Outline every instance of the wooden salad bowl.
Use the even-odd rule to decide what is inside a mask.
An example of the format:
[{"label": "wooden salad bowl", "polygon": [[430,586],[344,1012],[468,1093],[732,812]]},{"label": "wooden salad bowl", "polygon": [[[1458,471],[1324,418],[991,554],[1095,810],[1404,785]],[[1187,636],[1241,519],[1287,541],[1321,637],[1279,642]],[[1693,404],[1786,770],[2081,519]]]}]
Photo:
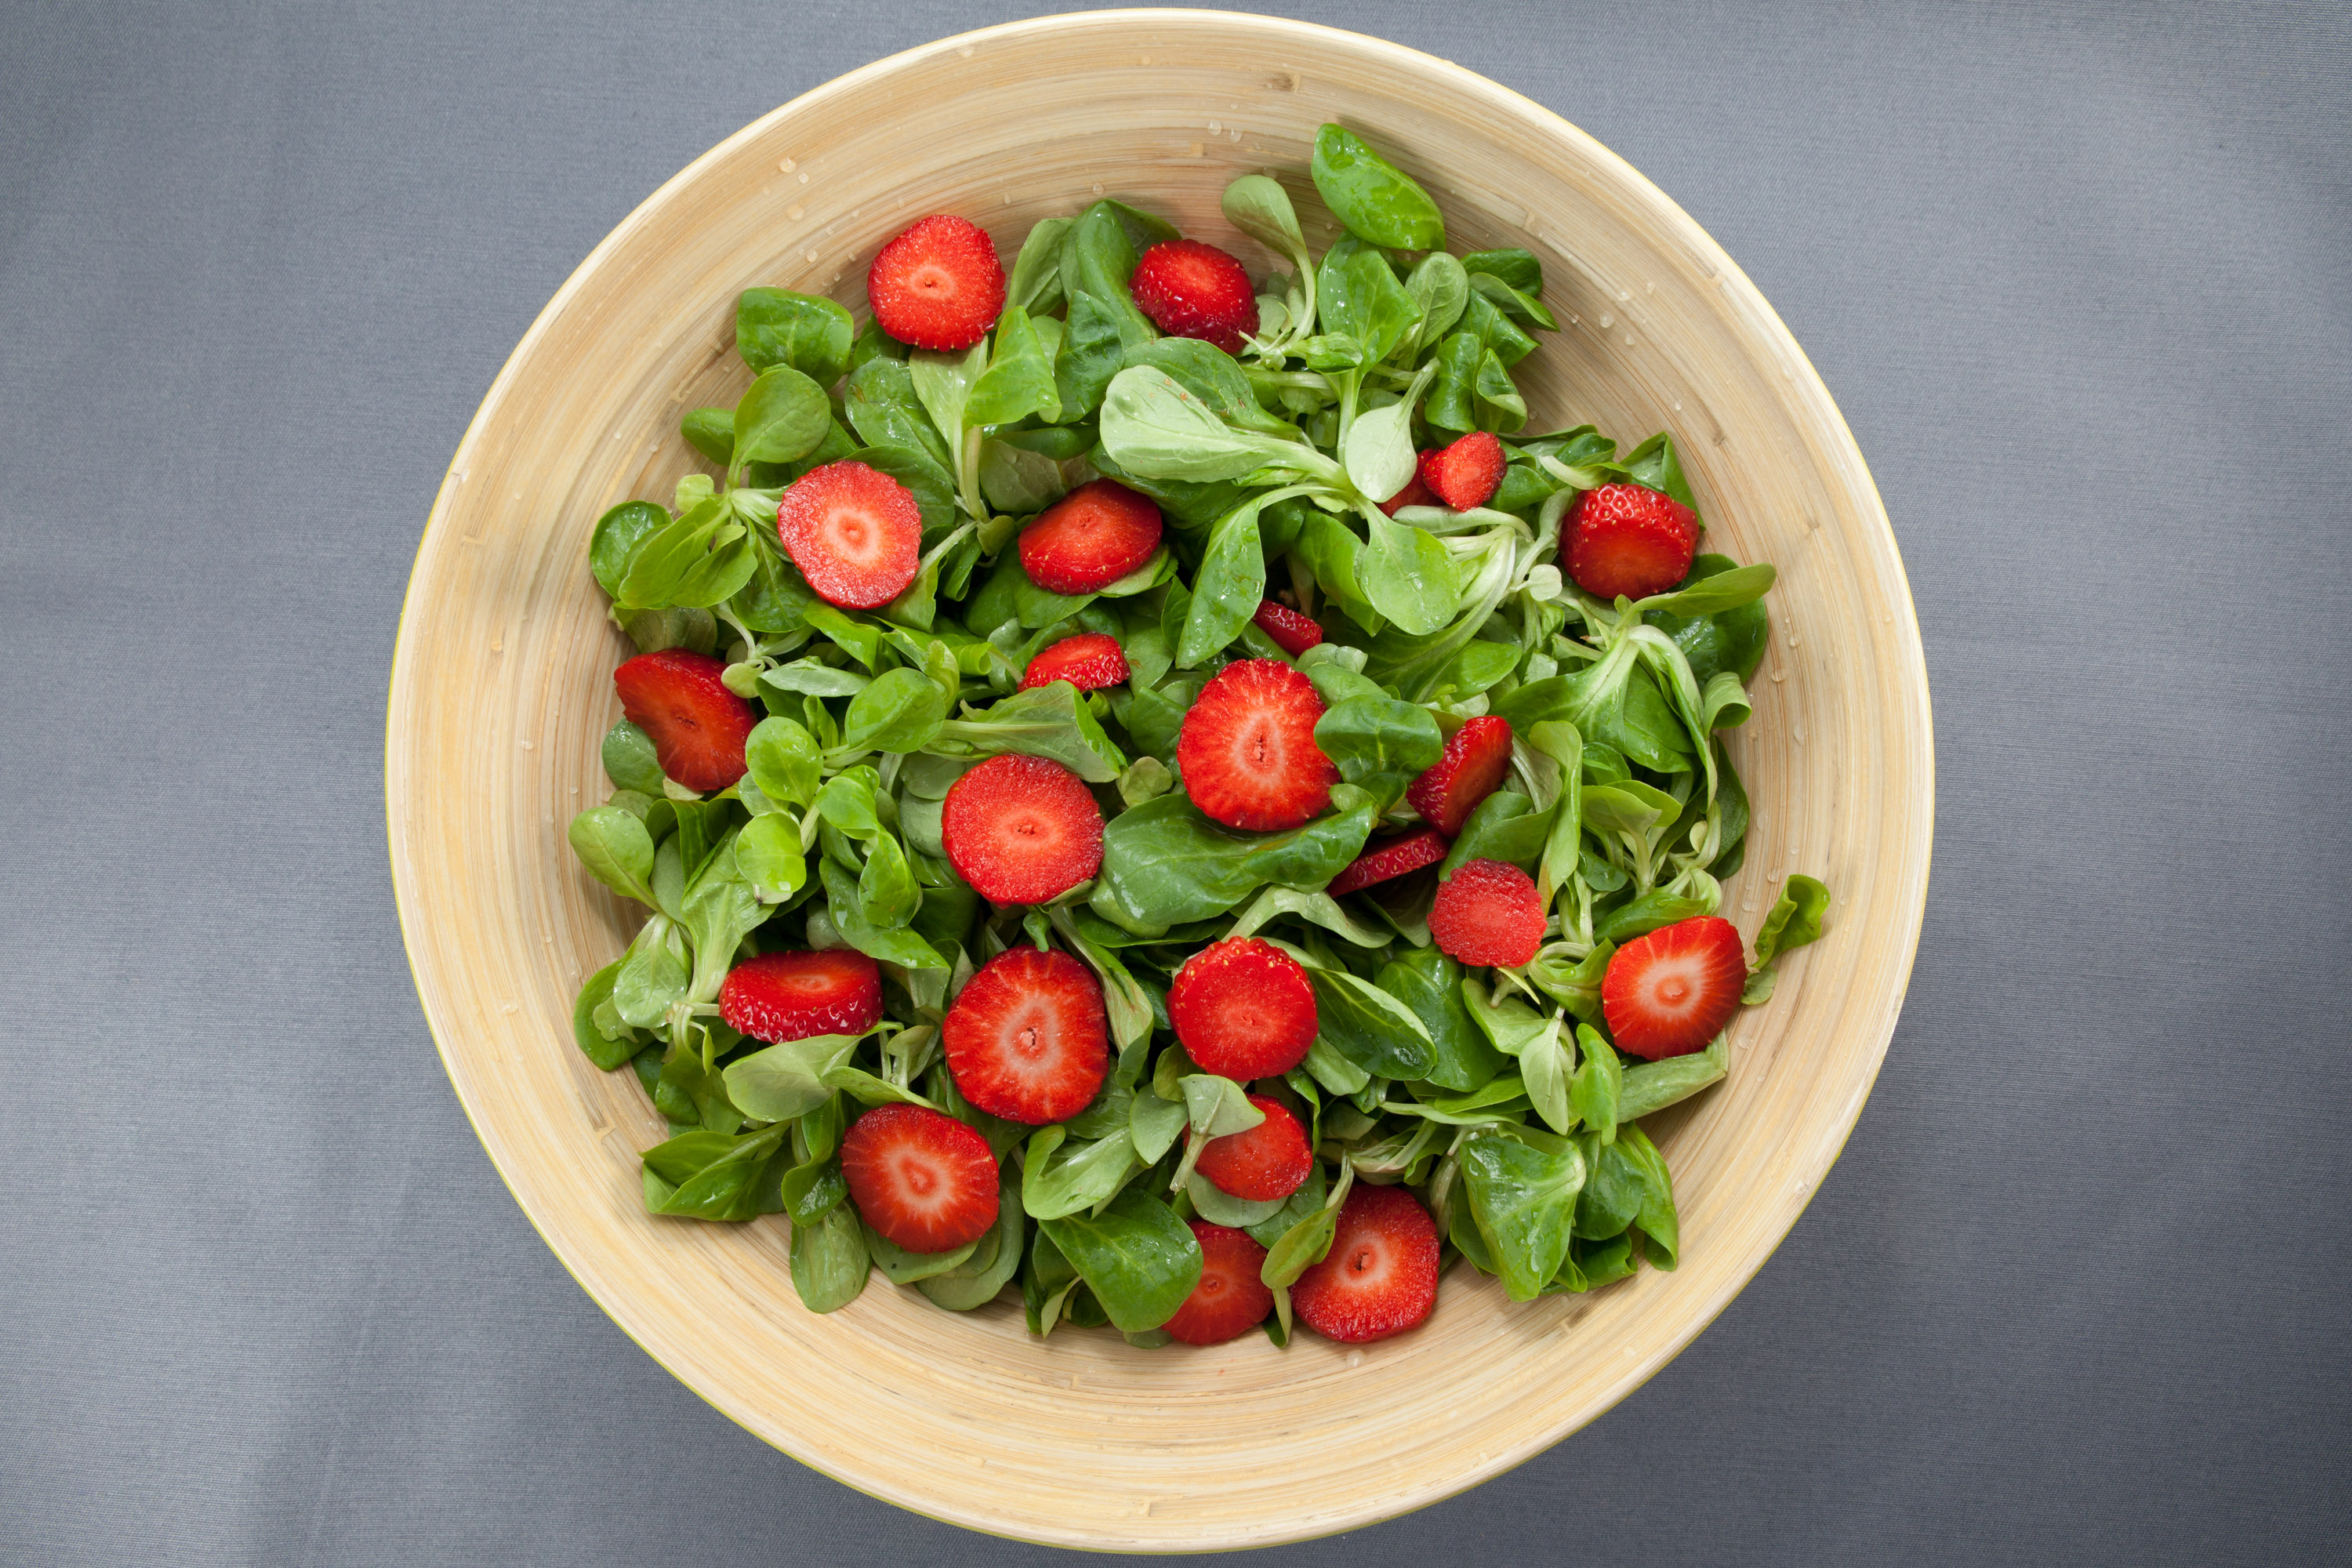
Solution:
[{"label": "wooden salad bowl", "polygon": [[[1554,1445],[1638,1387],[1727,1306],[1794,1223],[1853,1126],[1893,1033],[1922,924],[1933,819],[1930,706],[1920,639],[1894,535],[1847,426],[1786,328],[1727,255],[1669,199],[1585,133],[1488,79],[1390,43],[1286,20],[1179,10],[1054,16],[973,32],[867,66],[774,110],[693,163],[615,229],[556,294],[497,379],[455,457],[423,536],[393,663],[387,746],[388,834],[400,915],[425,1011],[463,1106],[518,1202],[584,1289],[660,1363],[752,1434],[847,1485],[945,1521],[1042,1542],[1112,1551],[1204,1550],[1267,1544],[1360,1527],[1454,1494]],[[830,294],[864,315],[864,273],[879,245],[921,214],[960,212],[988,226],[1009,258],[1033,221],[1117,195],[1264,268],[1269,258],[1222,220],[1219,194],[1241,172],[1275,171],[1295,195],[1318,252],[1336,233],[1305,175],[1317,126],[1330,120],[1355,127],[1438,197],[1454,250],[1524,245],[1539,254],[1561,329],[1516,370],[1538,429],[1590,420],[1627,445],[1663,426],[1675,434],[1716,551],[1780,568],[1753,719],[1730,742],[1755,806],[1748,856],[1722,910],[1750,936],[1789,872],[1820,875],[1835,894],[1825,938],[1786,962],[1777,996],[1735,1020],[1729,1080],[1647,1124],[1671,1160],[1683,1228],[1681,1268],[1521,1306],[1465,1267],[1448,1272],[1432,1319],[1391,1341],[1351,1349],[1303,1332],[1286,1352],[1254,1335],[1212,1349],[1136,1350],[1108,1330],[1028,1336],[1015,1299],[959,1315],[878,1279],[841,1312],[809,1313],[788,1281],[786,1220],[715,1226],[646,1214],[637,1156],[667,1134],[634,1074],[597,1071],[570,1037],[575,988],[624,949],[637,917],[577,866],[563,836],[570,816],[605,796],[598,742],[618,712],[609,672],[628,654],[586,565],[590,527],[616,500],[667,497],[697,460],[677,433],[682,410],[732,403],[749,379],[731,342],[736,295],[755,283]]]}]

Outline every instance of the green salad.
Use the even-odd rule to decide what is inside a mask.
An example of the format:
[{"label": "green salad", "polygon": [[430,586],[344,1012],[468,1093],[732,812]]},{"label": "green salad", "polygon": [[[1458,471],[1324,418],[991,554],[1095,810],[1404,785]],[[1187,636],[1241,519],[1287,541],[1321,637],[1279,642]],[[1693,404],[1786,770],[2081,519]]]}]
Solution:
[{"label": "green salad", "polygon": [[1225,189],[1223,216],[1276,263],[1270,274],[1116,199],[1031,227],[1006,269],[989,234],[951,213],[924,216],[877,256],[864,320],[831,299],[755,287],[737,301],[736,347],[754,377],[735,407],[692,409],[682,434],[708,463],[661,501],[625,500],[596,522],[589,564],[634,652],[613,676],[624,714],[602,743],[614,793],[568,828],[587,872],[649,911],[628,950],[578,994],[574,1037],[599,1068],[633,1068],[673,1134],[642,1156],[648,1212],[715,1223],[787,1215],[793,1284],[810,1310],[839,1310],[882,1275],[953,1311],[1017,1296],[1032,1333],[1108,1324],[1141,1347],[1310,1331],[1353,1343],[1412,1330],[1458,1259],[1524,1301],[1675,1267],[1680,1243],[1671,1172],[1641,1122],[1725,1078],[1730,1018],[1771,996],[1778,956],[1821,935],[1828,890],[1794,875],[1749,941],[1717,913],[1750,825],[1729,733],[1748,721],[1775,570],[1704,551],[1698,506],[1667,432],[1632,444],[1532,416],[1513,372],[1557,326],[1538,258],[1523,248],[1454,254],[1430,194],[1347,128],[1320,133],[1308,178],[1339,237],[1318,257],[1293,203],[1310,184],[1249,174]]}]

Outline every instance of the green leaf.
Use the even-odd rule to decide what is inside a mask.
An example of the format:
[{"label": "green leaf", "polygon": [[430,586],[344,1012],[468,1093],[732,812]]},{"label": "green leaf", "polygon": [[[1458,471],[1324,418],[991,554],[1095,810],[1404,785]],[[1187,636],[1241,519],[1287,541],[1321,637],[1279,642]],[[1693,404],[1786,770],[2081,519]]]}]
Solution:
[{"label": "green leaf", "polygon": [[1396,249],[1435,249],[1444,246],[1444,223],[1434,203],[1417,183],[1374,153],[1360,137],[1338,124],[1325,124],[1317,134],[1310,175],[1323,200],[1349,233],[1368,243]]},{"label": "green leaf", "polygon": [[771,801],[805,808],[816,803],[822,773],[822,756],[815,742],[803,726],[789,719],[770,716],[754,726],[746,742],[745,756],[750,776],[756,787]]},{"label": "green leaf", "polygon": [[1116,781],[1126,763],[1069,683],[1058,681],[1004,698],[982,713],[946,721],[932,743],[940,748],[966,749],[980,755],[1014,753],[1044,756],[1059,763],[1092,784]]},{"label": "green leaf", "polygon": [[758,375],[737,405],[734,420],[734,465],[752,462],[792,463],[814,449],[832,427],[831,408],[822,386],[791,365],[779,363]]},{"label": "green leaf", "polygon": [[1270,1288],[1282,1289],[1296,1283],[1307,1268],[1325,1259],[1335,1239],[1339,1212],[1339,1205],[1323,1205],[1297,1222],[1272,1245],[1261,1268],[1261,1280]]},{"label": "green leaf", "polygon": [[1431,1063],[1423,1078],[1438,1087],[1465,1092],[1481,1089],[1502,1070],[1506,1058],[1470,1018],[1461,994],[1462,965],[1433,946],[1425,948],[1408,948],[1382,965],[1374,980],[1378,989],[1398,999],[1420,1019],[1431,1040]]},{"label": "green leaf", "polygon": [[1130,928],[1165,928],[1224,913],[1265,883],[1318,889],[1360,854],[1377,814],[1377,802],[1344,784],[1334,790],[1335,812],[1290,831],[1260,835],[1242,834],[1211,822],[1181,794],[1170,794],[1129,809],[1107,825],[1096,910]]},{"label": "green leaf", "polygon": [[1039,1229],[1050,1237],[1091,1289],[1112,1324],[1127,1333],[1159,1328],[1184,1303],[1199,1282],[1202,1268],[1202,1251],[1191,1230],[1168,1206],[1149,1194],[1130,1188],[1116,1196],[1100,1215],[1075,1215],[1042,1221]]},{"label": "green leaf", "polygon": [[1768,563],[1730,569],[1701,579],[1674,592],[1644,598],[1634,605],[1635,610],[1690,617],[1711,616],[1734,610],[1760,599],[1777,581],[1777,569]]},{"label": "green leaf", "polygon": [[[1024,1153],[1021,1204],[1031,1218],[1045,1221],[1097,1207],[1118,1193],[1143,1165],[1132,1141],[1124,1131],[1097,1142],[1068,1140],[1066,1127],[1049,1124],[1031,1134]],[[1069,1152],[1057,1161],[1054,1154],[1066,1146]]]},{"label": "green leaf", "polygon": [[1580,1025],[1575,1032],[1581,1059],[1570,1081],[1570,1107],[1577,1119],[1606,1143],[1614,1141],[1618,1121],[1623,1071],[1616,1052],[1599,1032],[1588,1025]]},{"label": "green leaf", "polygon": [[948,968],[936,949],[914,930],[884,925],[870,916],[862,900],[857,881],[830,858],[821,862],[820,875],[827,894],[827,914],[845,942],[877,960],[912,969]]},{"label": "green leaf", "polygon": [[834,1091],[821,1081],[824,1072],[847,1061],[856,1049],[860,1036],[823,1035],[769,1046],[728,1064],[721,1074],[730,1100],[747,1115],[760,1121],[786,1121],[817,1109],[830,1100]]},{"label": "green leaf", "polygon": [[1430,373],[1423,373],[1402,400],[1359,414],[1341,437],[1340,454],[1349,479],[1367,497],[1383,500],[1395,496],[1416,475],[1418,460],[1412,437],[1412,413]]},{"label": "green leaf", "polygon": [[967,1261],[978,1245],[977,1240],[936,1253],[911,1252],[898,1247],[877,1232],[868,1232],[866,1242],[873,1262],[893,1284],[910,1285],[950,1270]]},{"label": "green leaf", "polygon": [[1553,812],[1534,810],[1530,799],[1514,790],[1496,790],[1475,806],[1441,866],[1441,880],[1450,879],[1455,870],[1473,860],[1492,860],[1532,869],[1542,856],[1551,832]]},{"label": "green leaf", "polygon": [[1780,955],[1814,942],[1822,934],[1822,921],[1830,905],[1830,894],[1824,883],[1807,876],[1793,874],[1788,877],[1782,891],[1757,934],[1752,969],[1761,970]]},{"label": "green leaf", "polygon": [[1278,254],[1303,247],[1305,242],[1292,201],[1282,186],[1269,176],[1247,174],[1229,183],[1223,195],[1220,206],[1228,222]]},{"label": "green leaf", "polygon": [[670,1007],[684,998],[688,980],[685,936],[669,917],[656,914],[645,924],[621,961],[614,980],[612,1002],[621,1019],[634,1027],[647,1028],[664,1020]]},{"label": "green leaf", "polygon": [[603,739],[600,760],[608,776],[617,787],[656,796],[662,795],[664,776],[659,767],[656,748],[645,731],[625,719],[616,722]]},{"label": "green leaf", "polygon": [[643,1040],[632,1031],[610,1034],[594,1021],[599,1006],[608,1006],[620,965],[617,961],[594,973],[583,985],[575,1001],[573,1012],[574,1041],[593,1064],[607,1072],[617,1068],[637,1055]]},{"label": "green leaf", "polygon": [[1344,971],[1310,966],[1307,972],[1316,995],[1318,1036],[1370,1075],[1410,1081],[1425,1078],[1433,1065],[1433,1041],[1428,1027],[1406,1003],[1361,978]]},{"label": "green leaf", "polygon": [[739,296],[735,339],[740,356],[757,374],[780,364],[793,367],[821,388],[828,388],[843,375],[852,350],[856,329],[850,312],[832,300],[770,288],[753,288]]},{"label": "green leaf", "polygon": [[844,719],[843,748],[902,753],[919,750],[938,736],[949,704],[938,686],[919,670],[901,668],[884,672],[853,700]]},{"label": "green leaf", "polygon": [[1401,524],[1372,510],[1365,515],[1370,538],[1359,564],[1362,591],[1371,606],[1410,636],[1425,636],[1442,629],[1454,616],[1459,590],[1452,556],[1440,538],[1424,531]]},{"label": "green leaf", "polygon": [[1728,1048],[1725,1037],[1719,1035],[1704,1051],[1654,1061],[1637,1063],[1623,1069],[1617,1112],[1620,1127],[1687,1099],[1726,1077],[1728,1064]]},{"label": "green leaf", "polygon": [[1470,293],[1470,281],[1464,264],[1444,251],[1433,251],[1417,263],[1405,280],[1404,289],[1422,313],[1414,332],[1414,342],[1424,346],[1438,343],[1461,318]]},{"label": "green leaf", "polygon": [[1488,1132],[1470,1136],[1458,1152],[1459,1168],[1472,1212],[1511,1300],[1527,1302],[1537,1298],[1568,1256],[1572,1219],[1586,1173],[1583,1158],[1571,1142],[1552,1152],[1499,1133]]},{"label": "green leaf", "polygon": [[655,848],[644,823],[625,809],[606,805],[576,814],[567,830],[567,840],[583,865],[599,880],[614,890],[651,905],[654,900],[650,887]]},{"label": "green leaf", "polygon": [[848,376],[842,388],[845,414],[855,431],[869,447],[911,448],[927,456],[943,475],[956,469],[955,457],[919,399],[908,361],[880,357],[864,363]]},{"label": "green leaf", "polygon": [[1242,632],[1265,598],[1265,569],[1257,520],[1265,500],[1261,495],[1218,521],[1202,555],[1182,633],[1173,658],[1178,668],[1192,668],[1223,650]]},{"label": "green leaf", "polygon": [[1063,298],[1060,278],[1060,252],[1066,235],[1076,219],[1054,217],[1040,220],[1029,230],[1007,280],[1007,307],[1041,314],[1053,309]]},{"label": "green leaf", "polygon": [[1202,482],[1234,479],[1263,468],[1297,473],[1328,483],[1341,476],[1338,463],[1305,443],[1273,435],[1232,427],[1197,395],[1155,364],[1137,364],[1112,375],[1103,398],[1099,430],[1103,449],[1120,468],[1139,477]]},{"label": "green leaf", "polygon": [[793,1228],[790,1249],[790,1274],[797,1292],[807,1310],[821,1313],[837,1310],[861,1293],[868,1278],[869,1261],[866,1234],[852,1204],[835,1205],[817,1226]]},{"label": "green leaf", "polygon": [[743,937],[765,920],[769,911],[748,879],[741,873],[736,856],[736,837],[730,834],[697,872],[684,896],[679,912],[696,957],[686,1000],[698,1004],[714,1001]]},{"label": "green leaf", "polygon": [[[1342,341],[1330,346],[1333,357],[1344,356],[1346,363],[1368,366],[1382,362],[1418,328],[1422,308],[1398,279],[1384,255],[1354,238],[1347,238],[1328,251],[1316,274],[1319,317],[1327,332]],[[1317,358],[1312,341],[1307,347],[1310,365]],[[1318,368],[1345,368],[1336,362]]]},{"label": "green leaf", "polygon": [[984,1237],[964,1263],[919,1282],[918,1287],[934,1304],[951,1310],[971,1310],[992,1301],[1019,1270],[1024,1253],[1024,1218],[1018,1192],[1008,1177],[1001,1190],[998,1223],[989,1237]]},{"label": "green leaf", "polygon": [[1464,257],[1461,263],[1467,273],[1483,273],[1497,278],[1514,289],[1529,295],[1541,295],[1543,285],[1541,266],[1538,258],[1523,247],[1474,252]]},{"label": "green leaf", "polygon": [[1517,1059],[1531,1103],[1547,1124],[1563,1133],[1575,1123],[1569,1103],[1569,1085],[1571,1070],[1558,1016],[1546,1017],[1514,997],[1489,997],[1486,984],[1475,978],[1465,978],[1462,985],[1467,1011],[1499,1051]]},{"label": "green leaf", "polygon": [[1061,413],[1052,363],[1025,310],[1011,305],[1003,312],[994,331],[992,353],[985,372],[978,376],[961,410],[964,425],[982,426],[1014,423],[1034,414],[1050,423]]},{"label": "green leaf", "polygon": [[[664,1152],[685,1140],[676,1140],[646,1153],[646,1167],[673,1186],[655,1212],[670,1215],[716,1221],[740,1221],[781,1209],[780,1198],[771,1209],[761,1203],[769,1177],[782,1174],[770,1166],[782,1156],[785,1130],[781,1125],[727,1140],[724,1151],[689,1173],[680,1173],[681,1159]],[[698,1141],[690,1153],[693,1158],[709,1151],[713,1146]],[[674,1175],[682,1173],[685,1179],[673,1181]]]},{"label": "green leaf", "polygon": [[592,573],[609,596],[617,598],[629,564],[637,548],[648,538],[670,523],[670,514],[656,503],[634,500],[614,506],[599,520],[592,536],[590,554]]},{"label": "green leaf", "polygon": [[1673,1196],[1671,1173],[1663,1156],[1639,1126],[1627,1126],[1622,1142],[1624,1154],[1636,1167],[1643,1177],[1642,1199],[1634,1221],[1644,1235],[1647,1257],[1654,1266],[1669,1272],[1676,1268],[1678,1250],[1678,1217]]}]

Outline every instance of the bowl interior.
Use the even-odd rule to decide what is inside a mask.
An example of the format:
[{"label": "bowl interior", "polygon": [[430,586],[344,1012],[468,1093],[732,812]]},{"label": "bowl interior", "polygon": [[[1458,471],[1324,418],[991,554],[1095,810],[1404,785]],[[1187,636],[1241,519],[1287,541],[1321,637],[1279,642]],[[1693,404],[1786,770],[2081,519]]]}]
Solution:
[{"label": "bowl interior", "polygon": [[[395,656],[386,765],[394,881],[420,994],[452,1079],[488,1150],[533,1222],[589,1292],[665,1366],[757,1436],[853,1486],[940,1519],[1045,1542],[1140,1550],[1255,1545],[1349,1528],[1435,1500],[1530,1456],[1609,1407],[1676,1352],[1751,1276],[1797,1216],[1857,1117],[1892,1029],[1922,918],[1932,807],[1927,699],[1917,632],[1891,532],[1849,432],[1792,340],[1729,259],[1662,194],[1573,127],[1483,79],[1392,45],[1294,23],[1205,13],[1139,12],[1056,17],[957,37],[870,67],[776,110],[690,166],[614,232],[557,296],[499,376],[455,459],[424,537]],[[698,462],[676,432],[683,410],[732,401],[748,378],[732,350],[733,299],[753,283],[830,293],[862,312],[864,271],[879,245],[919,215],[958,211],[988,226],[1008,259],[1031,223],[1110,194],[1162,214],[1263,270],[1267,258],[1221,219],[1219,193],[1240,172],[1276,173],[1312,225],[1323,214],[1303,173],[1318,124],[1354,125],[1438,196],[1455,250],[1522,244],[1539,254],[1561,330],[1517,369],[1538,429],[1591,421],[1628,444],[1663,426],[1676,436],[1716,550],[1779,565],[1773,643],[1754,686],[1755,719],[1730,743],[1755,805],[1747,868],[1729,882],[1725,912],[1750,934],[1790,870],[1823,876],[1836,895],[1827,938],[1788,963],[1778,996],[1736,1021],[1730,1081],[1650,1124],[1674,1166],[1685,1234],[1682,1269],[1525,1306],[1458,1269],[1419,1331],[1360,1349],[1301,1335],[1286,1352],[1254,1336],[1215,1350],[1138,1352],[1106,1331],[1027,1337],[1015,1303],[952,1315],[879,1279],[836,1315],[804,1311],[788,1282],[785,1220],[719,1227],[645,1215],[636,1157],[665,1132],[632,1074],[601,1074],[570,1043],[569,1005],[580,981],[622,951],[635,920],[575,865],[562,837],[570,815],[605,795],[596,742],[618,712],[608,673],[627,652],[584,565],[589,528],[616,500],[663,497]]]}]

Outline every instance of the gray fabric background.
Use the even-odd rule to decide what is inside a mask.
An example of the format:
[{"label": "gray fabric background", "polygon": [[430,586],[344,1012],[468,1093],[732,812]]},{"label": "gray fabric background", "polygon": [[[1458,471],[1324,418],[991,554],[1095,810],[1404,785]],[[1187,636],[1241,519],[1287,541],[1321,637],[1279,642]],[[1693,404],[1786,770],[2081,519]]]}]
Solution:
[{"label": "gray fabric background", "polygon": [[[1846,1155],[1779,1254],[1707,1334],[1619,1410],[1511,1476],[1408,1520],[1265,1558],[1294,1563],[1549,1561],[1588,1554],[1666,1563],[2339,1562],[2352,1517],[2347,811],[2346,412],[2352,391],[2352,15],[2342,6],[1394,3],[1302,11],[1453,58],[1559,110],[1658,181],[1741,261],[1819,365],[1876,472],[1912,573],[1936,694],[1940,802],[1934,889],[1906,1016]],[[0,1026],[10,1152],[0,1167],[0,1556],[13,1563],[1007,1563],[1054,1555],[935,1525],[843,1489],[741,1434],[633,1347],[567,1277],[506,1194],[448,1090],[411,990],[388,889],[380,783],[384,679],[410,557],[447,457],[509,347],[591,246],[670,173],[763,110],[858,63],[1019,9],[946,5],[12,5],[0,12]]]}]

